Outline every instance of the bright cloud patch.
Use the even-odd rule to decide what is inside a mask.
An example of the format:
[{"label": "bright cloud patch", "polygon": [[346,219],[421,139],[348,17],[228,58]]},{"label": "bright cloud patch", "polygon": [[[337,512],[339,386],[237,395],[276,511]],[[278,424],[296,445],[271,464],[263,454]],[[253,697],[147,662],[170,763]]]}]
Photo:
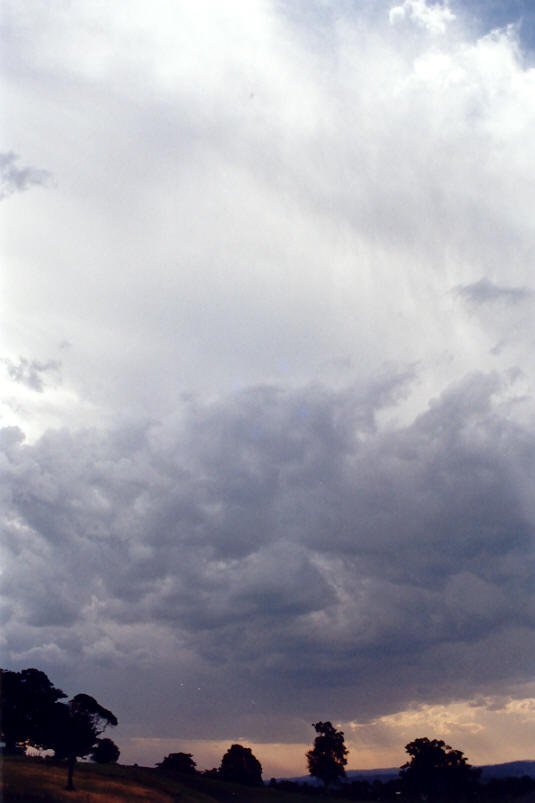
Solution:
[{"label": "bright cloud patch", "polygon": [[394,6],[389,13],[390,23],[395,24],[405,19],[410,19],[423,27],[433,34],[443,34],[446,30],[448,23],[453,22],[456,18],[448,6],[441,3],[427,3],[426,0],[404,0],[402,5]]}]

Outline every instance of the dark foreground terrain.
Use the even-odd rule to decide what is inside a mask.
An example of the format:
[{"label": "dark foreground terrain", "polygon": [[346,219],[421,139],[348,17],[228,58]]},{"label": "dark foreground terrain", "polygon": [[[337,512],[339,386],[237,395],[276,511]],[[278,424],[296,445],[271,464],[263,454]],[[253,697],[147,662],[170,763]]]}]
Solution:
[{"label": "dark foreground terrain", "polygon": [[[85,803],[112,803],[121,801],[131,803],[236,803],[297,803],[336,800],[326,794],[310,796],[277,789],[246,787],[201,776],[171,776],[150,768],[117,765],[77,764],[74,780],[76,791],[66,791],[66,768],[52,762],[24,757],[5,757],[2,764],[2,801],[25,803],[78,801]],[[535,803],[535,791],[521,797],[505,795],[500,799],[505,803]],[[485,801],[490,798],[482,796],[478,800]],[[339,803],[344,802],[337,796]]]},{"label": "dark foreground terrain", "polygon": [[253,789],[200,776],[173,778],[151,768],[83,763],[77,764],[74,779],[75,791],[66,791],[66,768],[40,759],[5,757],[3,761],[3,800],[23,803],[78,801],[85,803],[112,803],[120,801],[135,803],[209,803],[216,801],[223,803],[299,803],[312,800],[308,797],[265,788]]}]

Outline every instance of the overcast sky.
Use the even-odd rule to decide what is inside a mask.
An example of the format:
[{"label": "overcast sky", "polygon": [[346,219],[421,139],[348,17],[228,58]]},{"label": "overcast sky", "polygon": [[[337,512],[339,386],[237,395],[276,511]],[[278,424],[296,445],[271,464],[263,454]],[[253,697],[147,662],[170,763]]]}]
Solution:
[{"label": "overcast sky", "polygon": [[346,730],[350,767],[399,766],[405,742],[420,736],[443,737],[477,763],[525,758],[535,736],[534,628],[535,436],[534,380],[535,140],[534,12],[527,1],[433,3],[422,0],[115,0],[3,0],[1,93],[2,335],[2,665],[11,669],[37,666],[68,693],[89,692],[118,716],[122,760],[150,764],[172,750],[192,751],[200,767],[215,766],[231,741],[250,744],[269,775],[303,773],[314,721],[328,718]]}]

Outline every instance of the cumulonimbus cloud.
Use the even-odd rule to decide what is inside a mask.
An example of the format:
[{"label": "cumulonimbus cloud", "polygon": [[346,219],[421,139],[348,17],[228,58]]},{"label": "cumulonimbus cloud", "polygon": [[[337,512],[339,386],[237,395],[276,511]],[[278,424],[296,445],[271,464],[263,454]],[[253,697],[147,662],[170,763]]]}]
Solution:
[{"label": "cumulonimbus cloud", "polygon": [[[234,698],[230,691],[225,709],[234,704],[236,718],[247,717],[244,688],[259,702],[276,697],[270,704],[290,718],[302,713],[311,694],[321,694],[339,717],[375,716],[417,701],[459,699],[528,680],[533,657],[528,636],[535,612],[524,604],[533,580],[533,435],[500,412],[500,396],[510,379],[473,374],[449,390],[409,426],[383,431],[375,425],[375,414],[397,394],[395,376],[388,397],[354,387],[337,392],[315,386],[296,389],[257,388],[208,406],[186,405],[180,416],[131,431],[49,433],[32,445],[8,438],[3,467],[6,588],[5,622],[11,659],[18,662],[39,657],[49,662],[51,645],[65,660],[132,670],[139,663],[157,674],[211,678],[213,692],[224,679],[241,679]],[[139,640],[146,628],[153,629],[148,643]],[[42,579],[38,586],[30,580],[28,568]],[[515,651],[515,671],[507,655]]]},{"label": "cumulonimbus cloud", "polygon": [[[459,699],[520,688],[532,668],[533,405],[532,258],[535,153],[532,120],[534,78],[514,26],[474,34],[459,3],[298,4],[217,2],[133,4],[116,2],[103,11],[83,2],[10,7],[4,81],[16,107],[9,121],[12,140],[31,163],[50,165],[62,182],[52,200],[31,192],[4,206],[9,219],[9,354],[26,356],[7,364],[9,428],[2,430],[5,660],[13,666],[41,665],[61,687],[107,693],[136,734],[224,738],[230,732],[301,739],[321,701],[324,718],[370,720],[416,702]],[[8,193],[45,180],[9,154],[5,158]],[[62,340],[63,395],[44,381],[47,358]],[[39,137],[25,123],[28,96],[40,114]],[[28,237],[28,209],[42,201]]]}]

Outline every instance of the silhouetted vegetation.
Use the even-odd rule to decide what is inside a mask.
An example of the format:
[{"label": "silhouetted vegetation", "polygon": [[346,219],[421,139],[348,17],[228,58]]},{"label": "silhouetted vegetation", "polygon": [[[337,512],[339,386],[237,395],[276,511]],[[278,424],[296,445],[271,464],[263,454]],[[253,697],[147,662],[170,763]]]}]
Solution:
[{"label": "silhouetted vegetation", "polygon": [[307,752],[306,756],[310,775],[319,779],[328,787],[345,777],[345,766],[347,762],[346,756],[348,752],[344,742],[344,733],[335,729],[329,721],[313,723],[313,727],[319,735],[315,738],[313,749]]},{"label": "silhouetted vegetation", "polygon": [[55,704],[61,699],[67,696],[62,690],[55,688],[44,672],[33,668],[29,668],[18,672],[0,669],[2,728],[5,744],[5,753],[9,755],[24,754],[27,747],[39,748],[47,741]]},{"label": "silhouetted vegetation", "polygon": [[526,775],[521,777],[492,778],[485,784],[481,786],[481,795],[479,799],[486,801],[505,801],[526,796],[531,792],[535,795],[535,779]]},{"label": "silhouetted vegetation", "polygon": [[[346,779],[347,750],[343,731],[337,731],[330,722],[318,722],[313,725],[317,734],[313,748],[306,753],[310,775],[323,783],[318,785],[271,779],[269,786],[282,803],[294,794],[325,799],[353,801],[443,801],[491,803],[495,801],[535,801],[535,779],[527,775],[523,777],[493,778],[482,784],[480,777],[481,771],[472,767],[463,753],[440,740],[422,737],[409,742],[405,748],[411,759],[401,767],[398,777],[390,780]],[[118,724],[115,715],[87,694],[77,694],[67,703],[65,693],[53,685],[44,672],[31,668],[18,672],[0,670],[4,753],[13,757],[13,767],[17,766],[28,747],[54,751],[54,759],[41,760],[41,767],[48,766],[56,779],[58,762],[66,762],[68,769],[67,791],[73,789],[73,773],[77,757],[89,757],[98,765],[116,765],[120,754],[119,747],[109,738],[100,738],[106,726]],[[187,799],[210,799],[222,801],[233,799],[248,801],[262,800],[262,767],[250,748],[233,743],[222,758],[220,767],[199,773],[191,753],[170,753],[158,765],[158,771],[139,768],[144,782],[164,790],[174,783],[188,785]],[[140,778],[137,769],[117,768],[117,787],[132,784],[132,791]],[[12,787],[4,800],[60,800],[22,790],[21,795]],[[39,760],[33,762],[36,772],[22,762],[18,766],[27,768],[26,779],[39,776]],[[85,784],[87,780],[87,764],[82,765]]]},{"label": "silhouetted vegetation", "polygon": [[190,753],[177,752],[167,755],[162,761],[157,764],[158,767],[169,772],[180,773],[188,775],[196,774],[196,763]]},{"label": "silhouetted vegetation", "polygon": [[221,779],[250,786],[262,786],[262,768],[260,763],[253,754],[251,748],[244,747],[238,744],[233,744],[225,754],[222,759],[218,774]]},{"label": "silhouetted vegetation", "polygon": [[102,739],[97,739],[97,744],[92,750],[90,755],[92,760],[96,763],[105,764],[117,763],[120,755],[120,751],[117,745],[110,738],[104,738]]},{"label": "silhouetted vegetation", "polygon": [[428,800],[452,799],[457,800],[473,798],[478,785],[480,771],[472,768],[461,751],[453,749],[442,740],[423,738],[416,739],[405,746],[412,759],[401,767],[401,789],[409,797],[423,797]]},{"label": "silhouetted vegetation", "polygon": [[57,759],[67,759],[68,771],[67,789],[73,789],[73,774],[77,757],[87,757],[96,745],[99,736],[108,725],[117,726],[117,719],[112,712],[104,708],[91,696],[84,694],[77,694],[67,703],[57,703],[53,710],[48,740],[41,747],[53,749]]},{"label": "silhouetted vegetation", "polygon": [[25,753],[27,746],[45,750],[53,750],[56,759],[66,759],[68,768],[67,789],[73,789],[73,774],[77,757],[86,757],[97,747],[99,737],[108,725],[117,725],[117,719],[113,713],[103,707],[92,697],[86,694],[77,694],[67,703],[57,701],[66,697],[64,692],[55,688],[44,672],[31,668],[16,672],[2,670],[2,726],[7,752],[12,754]]}]

